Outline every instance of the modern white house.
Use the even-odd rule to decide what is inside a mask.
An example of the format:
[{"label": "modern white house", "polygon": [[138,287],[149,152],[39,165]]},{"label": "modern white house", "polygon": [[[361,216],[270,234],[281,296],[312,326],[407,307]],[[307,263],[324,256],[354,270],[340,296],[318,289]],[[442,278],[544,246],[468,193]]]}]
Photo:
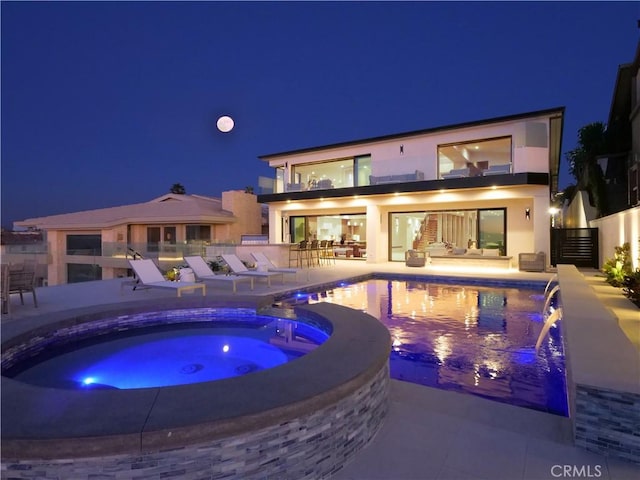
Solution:
[{"label": "modern white house", "polygon": [[240,190],[223,192],[221,199],[199,195],[176,194],[170,193],[143,203],[29,219],[17,222],[15,226],[39,229],[46,232],[48,259],[48,285],[54,285],[89,280],[117,278],[126,275],[129,267],[127,259],[135,255],[157,259],[161,266],[169,267],[183,264],[183,255],[204,253],[207,245],[214,243],[239,243],[243,234],[262,234],[262,212],[255,195]]},{"label": "modern white house", "polygon": [[549,212],[552,195],[557,192],[562,136],[564,107],[550,109],[305,149],[265,155],[258,157],[275,169],[274,193],[258,195],[258,201],[269,205],[270,243],[295,243],[305,240],[340,242],[346,251],[352,245],[362,259],[373,263],[404,260],[407,250],[429,251],[431,256],[480,254],[484,251],[504,257],[512,257],[516,267],[519,252],[544,252],[549,260],[551,218]]}]

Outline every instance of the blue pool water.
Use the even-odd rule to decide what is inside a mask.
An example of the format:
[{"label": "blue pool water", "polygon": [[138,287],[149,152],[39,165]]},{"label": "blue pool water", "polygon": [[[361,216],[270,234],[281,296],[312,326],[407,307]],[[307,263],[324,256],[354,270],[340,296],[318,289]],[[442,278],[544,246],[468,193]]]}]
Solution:
[{"label": "blue pool water", "polygon": [[568,414],[563,347],[560,327],[553,328],[538,352],[535,351],[535,345],[543,325],[544,287],[537,289],[440,283],[404,280],[372,279],[361,282],[342,285],[314,293],[300,293],[280,300],[283,306],[321,302],[330,302],[364,311],[379,319],[389,330],[393,343],[390,358],[391,377],[427,386],[473,394],[499,401],[565,416]]},{"label": "blue pool water", "polygon": [[329,335],[309,324],[290,320],[252,315],[249,322],[239,322],[237,314],[231,322],[218,318],[216,322],[183,323],[130,330],[117,334],[104,335],[100,342],[94,338],[69,346],[53,347],[6,375],[24,382],[47,387],[81,389],[126,389],[168,386],[210,381],[242,375],[278,366],[298,358],[325,341]]}]

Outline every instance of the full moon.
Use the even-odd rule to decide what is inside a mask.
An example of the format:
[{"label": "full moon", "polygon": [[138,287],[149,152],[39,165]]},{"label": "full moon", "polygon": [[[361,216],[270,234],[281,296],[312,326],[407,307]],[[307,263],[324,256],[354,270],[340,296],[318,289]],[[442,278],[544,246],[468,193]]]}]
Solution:
[{"label": "full moon", "polygon": [[217,126],[218,130],[224,133],[226,133],[232,130],[234,126],[234,122],[232,118],[228,116],[221,116],[217,121]]}]

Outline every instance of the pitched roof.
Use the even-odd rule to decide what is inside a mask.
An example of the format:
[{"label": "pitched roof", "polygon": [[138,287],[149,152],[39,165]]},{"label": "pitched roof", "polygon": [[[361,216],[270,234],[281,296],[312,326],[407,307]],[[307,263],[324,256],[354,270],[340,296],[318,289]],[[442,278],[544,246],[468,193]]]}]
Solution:
[{"label": "pitched roof", "polygon": [[222,209],[221,199],[197,195],[184,195],[170,193],[147,202],[79,212],[27,219],[14,224],[23,227],[34,227],[46,230],[63,229],[78,229],[82,228],[91,229],[108,228],[123,224],[155,224],[178,223],[235,223],[238,219],[230,212]]}]

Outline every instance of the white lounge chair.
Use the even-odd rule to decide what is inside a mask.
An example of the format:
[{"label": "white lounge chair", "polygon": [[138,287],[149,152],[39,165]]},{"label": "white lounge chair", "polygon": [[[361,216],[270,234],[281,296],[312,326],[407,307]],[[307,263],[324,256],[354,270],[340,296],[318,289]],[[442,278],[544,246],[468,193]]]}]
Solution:
[{"label": "white lounge chair", "polygon": [[239,275],[250,276],[260,278],[266,278],[269,286],[271,285],[271,278],[274,276],[281,276],[283,284],[284,282],[284,273],[276,272],[249,270],[235,254],[223,254],[222,257],[233,273]]},{"label": "white lounge chair", "polygon": [[171,289],[176,291],[178,297],[182,297],[182,292],[189,291],[201,290],[202,296],[206,295],[206,285],[202,283],[184,282],[174,282],[166,280],[152,259],[144,259],[140,260],[129,260],[129,264],[144,287]]},{"label": "white lounge chair", "polygon": [[[262,252],[251,252],[251,255],[257,263],[259,265],[265,265],[269,272],[277,272],[285,274],[287,273],[294,274],[297,278],[297,273],[303,270],[298,268],[288,267],[278,267]],[[310,269],[306,269],[307,273],[307,280],[309,277]]]},{"label": "white lounge chair", "polygon": [[204,259],[200,256],[188,256],[183,258],[192,270],[197,280],[208,282],[224,282],[231,283],[233,288],[233,292],[237,293],[237,282],[250,282],[250,287],[252,291],[254,287],[254,282],[252,277],[233,275],[216,275],[211,269]]}]

